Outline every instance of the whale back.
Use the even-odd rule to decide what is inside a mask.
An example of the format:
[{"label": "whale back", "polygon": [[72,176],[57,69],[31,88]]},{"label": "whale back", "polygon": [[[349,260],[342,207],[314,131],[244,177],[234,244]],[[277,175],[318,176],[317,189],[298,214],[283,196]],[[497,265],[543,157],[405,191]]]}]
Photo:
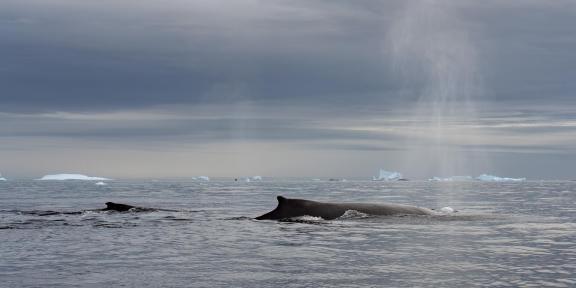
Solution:
[{"label": "whale back", "polygon": [[277,196],[278,206],[273,210],[254,219],[260,220],[277,220],[295,217],[306,216],[320,217],[327,220],[335,219],[341,216],[348,210],[352,210],[371,215],[381,215],[385,216],[398,215],[430,215],[434,212],[429,209],[406,205],[386,203],[380,204],[352,203],[326,203],[301,199],[289,199],[282,196]]},{"label": "whale back", "polygon": [[371,215],[380,215],[384,216],[401,215],[429,215],[433,214],[433,211],[429,209],[414,206],[398,204],[387,203],[377,204],[353,203],[344,203],[342,204],[337,204],[342,206],[348,210],[354,210],[363,213]]},{"label": "whale back", "polygon": [[309,200],[299,199],[289,199],[282,196],[277,196],[278,206],[270,212],[255,218],[258,220],[276,220],[304,216],[320,217],[324,219],[334,219],[339,217],[347,211],[335,204],[327,203],[323,203]]},{"label": "whale back", "polygon": [[135,206],[133,206],[125,204],[110,202],[106,202],[106,208],[103,210],[107,211],[111,211],[124,212],[128,211],[133,208],[135,208]]}]

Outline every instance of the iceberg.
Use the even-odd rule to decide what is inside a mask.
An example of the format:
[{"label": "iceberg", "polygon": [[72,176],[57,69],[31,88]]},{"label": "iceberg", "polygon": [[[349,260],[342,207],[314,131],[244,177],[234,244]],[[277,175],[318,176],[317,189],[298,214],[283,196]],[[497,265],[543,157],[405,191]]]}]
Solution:
[{"label": "iceberg", "polygon": [[374,177],[373,176],[373,181],[396,181],[401,180],[403,179],[403,175],[401,173],[397,172],[392,172],[382,169],[379,170],[379,175]]},{"label": "iceberg", "polygon": [[242,179],[246,182],[258,181],[262,181],[264,179],[260,176],[255,176],[251,177],[245,177]]},{"label": "iceberg", "polygon": [[100,186],[104,186],[108,185],[104,182],[100,181],[98,182],[96,182],[95,185]]},{"label": "iceberg", "polygon": [[434,177],[428,180],[428,181],[439,182],[458,182],[473,181],[474,179],[473,177],[469,176],[453,176],[444,178],[438,177]]},{"label": "iceberg", "polygon": [[207,176],[199,176],[197,177],[193,177],[192,179],[196,181],[206,181],[206,182],[210,181],[210,178]]},{"label": "iceberg", "polygon": [[80,174],[55,174],[53,175],[46,175],[41,178],[36,180],[79,180],[90,181],[94,181],[113,180],[111,179],[99,177],[93,177]]},{"label": "iceberg", "polygon": [[480,181],[491,182],[519,182],[524,181],[527,179],[525,178],[514,178],[500,177],[487,174],[483,174],[479,176],[476,179]]},{"label": "iceberg", "polygon": [[1,173],[0,174],[0,181],[7,181],[7,179],[3,177]]}]

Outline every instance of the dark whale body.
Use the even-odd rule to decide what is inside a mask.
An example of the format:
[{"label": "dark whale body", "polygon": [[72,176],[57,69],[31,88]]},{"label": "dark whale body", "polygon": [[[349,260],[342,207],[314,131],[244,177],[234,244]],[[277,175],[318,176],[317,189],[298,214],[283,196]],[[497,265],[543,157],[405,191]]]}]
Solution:
[{"label": "dark whale body", "polygon": [[430,209],[406,205],[386,203],[379,204],[357,203],[327,203],[301,199],[289,199],[282,196],[277,196],[278,206],[272,211],[257,217],[254,219],[261,220],[278,220],[302,216],[307,216],[320,217],[326,220],[336,219],[344,214],[347,210],[352,210],[371,215],[393,216],[394,215],[432,215],[435,213]]},{"label": "dark whale body", "polygon": [[94,210],[91,211],[104,211],[125,212],[146,212],[165,211],[176,212],[176,210],[163,209],[151,208],[134,206],[126,204],[117,203],[111,202],[106,202],[106,208]]},{"label": "dark whale body", "polygon": [[118,212],[122,213],[129,212],[154,212],[161,211],[174,212],[178,212],[177,210],[163,209],[142,207],[125,204],[110,202],[105,202],[106,208],[94,209],[90,209],[78,211],[61,211],[45,210],[21,211],[15,210],[16,212],[27,215],[43,216],[64,215],[80,215],[86,212]]},{"label": "dark whale body", "polygon": [[125,212],[129,212],[127,211],[136,212],[143,212],[154,211],[157,209],[140,207],[125,204],[110,202],[106,202],[106,208],[102,209],[99,210],[102,211],[106,211]]}]

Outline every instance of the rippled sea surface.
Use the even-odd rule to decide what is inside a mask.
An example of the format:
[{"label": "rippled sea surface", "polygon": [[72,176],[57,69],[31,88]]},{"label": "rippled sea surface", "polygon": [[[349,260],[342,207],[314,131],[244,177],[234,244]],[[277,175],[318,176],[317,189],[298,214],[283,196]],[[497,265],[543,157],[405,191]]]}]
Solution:
[{"label": "rippled sea surface", "polygon": [[[576,287],[576,182],[470,183],[384,182],[359,181],[337,182],[279,180],[244,183],[230,181],[194,182],[160,181],[111,181],[104,187],[81,181],[0,181],[0,287],[346,287]],[[276,208],[276,195],[322,201],[345,202],[393,202],[435,208],[450,206],[459,212],[444,216],[383,217],[349,216],[329,221],[314,219],[286,222],[252,220],[252,218]],[[141,206],[178,210],[134,213],[80,212],[85,210],[103,208],[107,200]]]}]

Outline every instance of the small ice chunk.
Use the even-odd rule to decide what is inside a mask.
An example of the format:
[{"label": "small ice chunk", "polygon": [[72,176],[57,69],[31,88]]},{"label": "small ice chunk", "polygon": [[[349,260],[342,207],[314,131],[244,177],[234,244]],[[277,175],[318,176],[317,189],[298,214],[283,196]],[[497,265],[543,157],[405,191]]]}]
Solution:
[{"label": "small ice chunk", "polygon": [[487,174],[483,174],[479,176],[476,179],[480,181],[491,182],[519,182],[524,181],[527,179],[525,178],[514,178],[500,177]]},{"label": "small ice chunk", "polygon": [[450,213],[454,213],[454,209],[450,207],[443,207],[439,210],[443,213],[449,214]]},{"label": "small ice chunk", "polygon": [[104,186],[108,185],[104,182],[100,181],[98,182],[96,182],[95,185],[100,186]]},{"label": "small ice chunk", "polygon": [[3,175],[0,173],[0,181],[7,181],[7,179],[1,176]]},{"label": "small ice chunk", "polygon": [[46,175],[41,178],[36,180],[75,180],[94,181],[111,180],[111,179],[100,177],[93,177],[80,174],[55,174],[53,175]]},{"label": "small ice chunk", "polygon": [[207,176],[199,176],[197,177],[193,177],[192,179],[196,181],[206,181],[206,182],[210,181],[210,178]]},{"label": "small ice chunk", "polygon": [[397,172],[393,172],[384,170],[385,169],[380,169],[379,171],[379,175],[374,177],[373,178],[374,181],[397,181],[403,179],[403,175],[401,173]]},{"label": "small ice chunk", "polygon": [[261,180],[263,180],[262,176],[254,176],[250,177],[245,177],[243,178],[244,182],[263,181]]}]

